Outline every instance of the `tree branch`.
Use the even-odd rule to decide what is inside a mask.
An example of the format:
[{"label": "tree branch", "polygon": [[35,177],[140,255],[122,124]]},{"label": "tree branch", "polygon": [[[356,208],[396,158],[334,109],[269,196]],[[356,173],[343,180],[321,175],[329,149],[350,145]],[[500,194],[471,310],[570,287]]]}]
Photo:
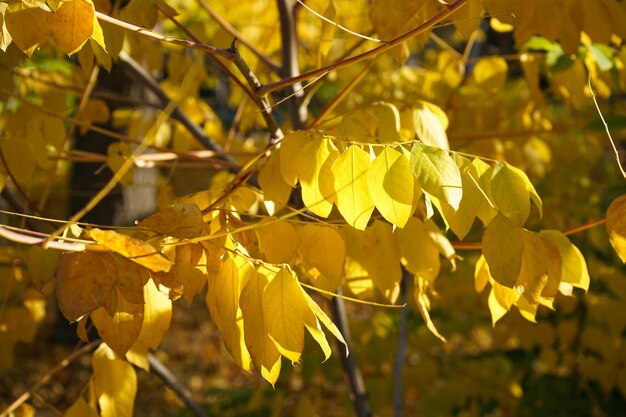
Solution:
[{"label": "tree branch", "polygon": [[[371,417],[372,413],[366,389],[362,375],[357,365],[353,355],[347,355],[346,347],[341,342],[337,341],[338,356],[341,362],[344,371],[344,375],[349,385],[351,399],[356,412],[357,417]],[[333,298],[331,301],[331,309],[334,322],[342,334],[347,345],[349,351],[353,350],[352,342],[344,303],[341,298]],[[341,294],[341,288],[339,288],[336,294]]]},{"label": "tree branch", "polygon": [[150,372],[159,377],[167,387],[173,391],[197,417],[208,417],[208,415],[202,408],[193,398],[190,392],[183,386],[180,383],[167,367],[152,353],[148,353],[148,362],[150,366]]},{"label": "tree branch", "polygon": [[[288,78],[297,77],[300,73],[298,61],[298,48],[296,26],[294,10],[290,0],[277,0],[280,22],[282,47],[281,52],[282,64],[282,68],[281,72],[283,77]],[[290,86],[288,94],[293,97],[289,98],[292,125],[294,129],[304,129],[308,116],[307,108],[303,104],[305,93],[300,82],[297,82]]]},{"label": "tree branch", "polygon": [[[393,376],[393,403],[394,417],[401,417],[404,413],[404,401],[403,378],[403,374],[405,363],[408,335],[408,308],[405,306],[400,312],[400,317],[398,339],[398,344],[395,356]],[[402,279],[400,285],[400,293],[399,300],[400,304],[406,304],[407,300],[408,282],[411,277],[409,273],[403,269]]]},{"label": "tree branch", "polygon": [[431,29],[441,21],[449,16],[458,10],[471,0],[458,0],[453,4],[448,6],[427,21],[415,28],[378,47],[355,56],[341,60],[330,65],[307,72],[298,76],[285,79],[269,84],[264,85],[256,91],[257,95],[264,96],[274,91],[323,74],[335,70],[341,69],[361,61],[377,56],[426,31]]}]

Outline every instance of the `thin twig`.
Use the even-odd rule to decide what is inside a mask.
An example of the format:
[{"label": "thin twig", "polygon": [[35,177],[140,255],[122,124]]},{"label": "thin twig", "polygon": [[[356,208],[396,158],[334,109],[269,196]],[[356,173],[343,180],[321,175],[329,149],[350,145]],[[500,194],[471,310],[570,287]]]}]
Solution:
[{"label": "thin twig", "polygon": [[458,0],[453,4],[448,6],[427,21],[415,28],[378,47],[357,55],[334,63],[330,65],[307,72],[295,77],[285,79],[269,84],[264,85],[256,91],[257,95],[264,96],[274,91],[319,75],[329,71],[341,69],[356,63],[376,56],[388,51],[396,46],[426,31],[431,29],[441,21],[455,12],[468,3],[469,0]]},{"label": "thin twig", "polygon": [[607,123],[602,113],[600,108],[594,91],[591,82],[591,77],[589,74],[588,79],[588,84],[592,99],[603,124],[608,137],[613,149],[618,167],[623,177],[626,179],[626,172],[623,167],[621,163],[619,152],[613,139],[611,134]]},{"label": "thin twig", "polygon": [[107,22],[122,28],[157,40],[170,43],[188,48],[195,49],[230,60],[234,58],[231,51],[227,49],[218,48],[213,46],[204,44],[190,40],[181,39],[166,35],[131,24],[112,17],[100,12],[96,11],[96,16],[99,20]]},{"label": "thin twig", "polygon": [[208,414],[204,410],[193,398],[190,392],[181,384],[167,367],[152,353],[148,353],[148,362],[150,366],[150,372],[154,374],[160,378],[166,386],[170,389],[183,401],[190,411],[198,417],[208,417]]},{"label": "thin twig", "polygon": [[273,72],[278,73],[281,71],[281,67],[270,58],[259,50],[250,42],[245,39],[229,22],[224,19],[207,3],[203,0],[198,0],[198,4],[214,19],[223,30],[230,34],[233,38],[237,39],[270,68]]},{"label": "thin twig", "polygon": [[59,363],[38,379],[30,388],[14,401],[4,410],[0,413],[0,417],[8,417],[23,404],[30,399],[33,393],[49,382],[52,377],[82,355],[94,349],[101,344],[101,340],[98,339],[84,345],[67,356]]}]

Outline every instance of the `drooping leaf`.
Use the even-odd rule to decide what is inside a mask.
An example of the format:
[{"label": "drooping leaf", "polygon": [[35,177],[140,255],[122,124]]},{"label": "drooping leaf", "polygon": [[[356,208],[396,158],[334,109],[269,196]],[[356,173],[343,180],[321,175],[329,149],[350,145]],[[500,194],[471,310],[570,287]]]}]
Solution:
[{"label": "drooping leaf", "polygon": [[521,269],[515,286],[521,286],[523,290],[522,294],[530,304],[536,305],[540,302],[543,291],[548,281],[549,264],[548,261],[548,253],[541,237],[537,234],[526,231],[523,231],[524,244]]},{"label": "drooping leaf", "polygon": [[419,140],[426,145],[435,147],[446,150],[449,149],[449,142],[445,131],[447,127],[448,120],[446,114],[438,107],[430,103],[424,102],[420,102],[415,107],[413,113],[413,120],[415,131]]},{"label": "drooping leaf", "polygon": [[263,295],[263,312],[267,331],[280,353],[293,362],[299,362],[304,346],[304,328],[308,307],[299,283],[294,273],[286,267],[282,267],[265,287]]},{"label": "drooping leaf", "polygon": [[395,105],[385,102],[377,102],[368,107],[368,112],[375,116],[378,126],[378,141],[382,143],[392,143],[400,140],[399,132],[400,130],[400,114]]},{"label": "drooping leaf", "polygon": [[295,254],[300,242],[300,237],[292,225],[286,221],[277,221],[270,219],[266,222],[260,222],[259,226],[256,230],[259,240],[259,248],[269,263],[286,263],[290,262]]},{"label": "drooping leaf", "polygon": [[144,297],[145,301],[143,313],[143,321],[139,335],[125,356],[130,362],[147,370],[149,369],[147,358],[148,351],[157,349],[161,341],[167,332],[169,328],[172,316],[172,302],[166,295],[159,291],[151,279],[144,287]]},{"label": "drooping leaf", "polygon": [[280,372],[281,366],[281,355],[273,341],[269,336],[266,320],[263,308],[263,296],[265,287],[269,281],[268,276],[272,279],[276,271],[265,268],[260,268],[253,272],[250,276],[247,283],[241,293],[240,302],[243,318],[244,330],[246,347],[250,353],[252,362],[264,378],[274,386]]},{"label": "drooping leaf", "polygon": [[541,230],[540,236],[555,246],[558,250],[561,256],[562,269],[561,272],[561,282],[572,284],[574,287],[581,288],[587,291],[590,283],[590,279],[585,260],[578,248],[575,247],[564,234],[559,231],[553,230]]},{"label": "drooping leaf", "polygon": [[302,189],[302,198],[305,205],[314,213],[322,217],[327,217],[330,213],[335,199],[335,191],[333,187],[333,178],[332,167],[335,160],[339,157],[339,153],[336,147],[329,138],[317,136],[306,143],[301,152],[297,161],[298,169],[300,173],[300,182]]},{"label": "drooping leaf", "polygon": [[437,198],[445,201],[457,211],[463,194],[461,174],[459,169],[455,162],[445,150],[416,142],[411,151],[411,167],[414,175],[419,185],[427,192]]},{"label": "drooping leaf", "polygon": [[626,195],[622,195],[616,199],[609,205],[606,216],[606,226],[611,244],[617,254],[624,263],[626,263]]},{"label": "drooping leaf", "polygon": [[501,319],[520,298],[520,294],[517,290],[506,287],[494,281],[488,299],[488,304],[492,319],[492,325],[495,325],[497,321]]},{"label": "drooping leaf", "polygon": [[[346,351],[346,355],[349,354],[348,346],[341,332],[328,316],[314,300],[301,288],[301,291],[306,301],[308,306],[317,318],[333,335],[340,342],[345,346]],[[325,352],[326,351],[323,346],[322,348]]]},{"label": "drooping leaf", "polygon": [[49,21],[51,20],[52,14],[49,8],[41,3],[26,1],[17,1],[11,3],[7,8],[4,16],[6,27],[16,45],[23,51],[30,56],[39,45],[46,41],[50,34],[50,30]]},{"label": "drooping leaf", "polygon": [[103,342],[94,353],[92,359],[93,375],[91,380],[94,388],[94,393],[100,408],[100,413],[101,417],[132,417],[133,413],[134,403],[137,390],[137,377],[134,368],[127,362],[117,357],[113,351]]},{"label": "drooping leaf", "polygon": [[133,304],[126,301],[124,297],[118,294],[116,298],[115,312],[112,316],[102,307],[96,310],[91,313],[91,319],[103,341],[120,357],[124,357],[128,351],[138,338],[142,327],[144,310],[144,306],[140,304]]},{"label": "drooping leaf", "polygon": [[274,154],[269,160],[259,173],[258,177],[260,186],[263,193],[264,204],[267,211],[270,215],[274,215],[283,208],[284,208],[288,201],[292,190],[292,185],[286,183],[281,173],[281,169],[280,154]]},{"label": "drooping leaf", "polygon": [[507,287],[512,288],[515,286],[521,269],[524,244],[523,229],[501,214],[497,214],[491,221],[484,232],[482,242],[482,251],[489,268],[492,277],[499,283]]},{"label": "drooping leaf", "polygon": [[148,242],[138,239],[110,230],[91,229],[89,232],[90,236],[98,243],[143,266],[153,271],[157,272],[161,271],[166,272],[170,270],[172,263],[169,259]]},{"label": "drooping leaf", "polygon": [[386,146],[371,164],[367,176],[369,191],[373,202],[378,210],[385,219],[401,228],[405,225],[412,213],[412,207],[414,188],[414,179],[410,167],[409,162],[403,154],[390,147]]},{"label": "drooping leaf", "polygon": [[309,135],[303,131],[296,131],[287,135],[281,140],[278,155],[280,159],[280,171],[285,182],[292,187],[296,185],[299,175],[299,167],[297,163],[299,159],[300,152],[310,139]]},{"label": "drooping leaf", "polygon": [[494,169],[490,189],[492,201],[502,214],[518,225],[523,225],[526,221],[530,213],[530,193],[523,178],[506,163],[496,165]]},{"label": "drooping leaf", "polygon": [[143,296],[144,292],[144,287],[148,281],[149,277],[149,271],[145,268],[127,259],[116,254],[112,255],[118,267],[118,276],[115,285],[116,287],[124,298],[131,303],[136,304],[143,304],[144,300]]},{"label": "drooping leaf", "polygon": [[315,285],[325,290],[333,291],[340,285],[344,272],[344,265],[347,251],[345,242],[341,236],[333,227],[309,224],[298,230],[301,242],[298,248],[298,253],[305,269],[309,270],[314,269],[324,277],[315,277]]},{"label": "drooping leaf", "polygon": [[206,299],[207,305],[214,321],[223,336],[225,346],[237,364],[245,370],[250,371],[251,358],[246,346],[244,336],[244,327],[242,317],[242,311],[239,305],[239,300],[242,288],[244,288],[250,275],[255,271],[250,262],[241,255],[235,254],[225,259],[216,277],[209,280]]},{"label": "drooping leaf", "polygon": [[332,167],[332,171],[334,176],[334,188],[337,194],[337,207],[347,223],[360,230],[364,230],[374,209],[374,204],[372,201],[368,188],[367,173],[370,166],[370,157],[365,151],[355,145],[351,145],[334,163]]},{"label": "drooping leaf", "polygon": [[402,265],[415,276],[424,278],[432,283],[439,273],[440,267],[439,250],[429,235],[423,223],[419,219],[412,217],[403,229],[397,231]]},{"label": "drooping leaf", "polygon": [[57,282],[56,295],[61,312],[71,322],[77,321],[84,315],[100,307],[112,291],[118,276],[117,266],[111,254],[105,253],[87,252],[83,253],[67,253],[61,256],[57,276]]},{"label": "drooping leaf", "polygon": [[65,0],[62,1],[50,20],[50,25],[51,33],[59,50],[66,54],[70,55],[78,51],[93,34],[93,26],[95,11],[93,3],[89,0]]},{"label": "drooping leaf", "polygon": [[402,273],[400,265],[400,249],[395,235],[390,224],[377,220],[365,231],[362,249],[361,263],[372,280],[375,286],[380,292],[389,302],[394,303],[397,299],[399,295]]},{"label": "drooping leaf", "polygon": [[415,299],[419,312],[431,333],[440,340],[445,343],[446,339],[440,334],[433,322],[430,316],[430,301],[426,292],[428,285],[427,281],[421,277],[416,277],[415,293],[414,294]]}]

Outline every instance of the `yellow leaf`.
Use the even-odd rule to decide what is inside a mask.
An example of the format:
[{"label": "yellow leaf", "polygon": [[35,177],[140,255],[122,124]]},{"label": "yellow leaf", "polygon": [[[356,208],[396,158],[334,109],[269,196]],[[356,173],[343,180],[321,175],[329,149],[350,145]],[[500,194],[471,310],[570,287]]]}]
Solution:
[{"label": "yellow leaf", "polygon": [[557,295],[561,283],[562,265],[562,260],[560,252],[556,246],[543,237],[540,237],[545,247],[548,263],[548,280],[541,294],[543,298],[553,298]]},{"label": "yellow leaf", "polygon": [[4,137],[0,138],[0,147],[6,163],[6,168],[3,162],[2,171],[8,170],[19,184],[21,187],[30,187],[37,167],[37,159],[29,147],[28,137],[19,138],[13,137],[6,132]]},{"label": "yellow leaf", "polygon": [[490,201],[484,196],[490,197],[490,191],[493,169],[490,165],[478,158],[474,158],[471,164],[473,167],[468,170],[468,174],[477,175],[473,177],[477,184],[476,190],[481,193],[481,198],[480,203],[477,208],[477,215],[483,224],[486,226],[497,213],[496,209],[492,207]]},{"label": "yellow leaf", "polygon": [[288,221],[276,221],[272,219],[268,219],[268,221],[259,223],[256,232],[259,239],[259,248],[269,263],[289,263],[295,254],[300,242],[300,239],[293,226]]},{"label": "yellow leaf", "polygon": [[91,319],[103,341],[120,357],[124,357],[128,351],[138,338],[142,327],[144,306],[140,304],[132,304],[125,300],[124,297],[118,295],[114,314],[112,316],[102,307],[96,310],[91,313]]},{"label": "yellow leaf", "polygon": [[490,93],[495,93],[499,91],[503,88],[507,78],[508,66],[506,61],[503,57],[495,56],[480,58],[473,69],[472,76],[475,82]]},{"label": "yellow leaf", "polygon": [[553,230],[541,230],[540,236],[556,247],[561,255],[561,282],[572,284],[574,287],[581,288],[587,291],[590,283],[590,279],[585,260],[581,253],[569,240],[566,236],[559,231]]},{"label": "yellow leaf", "polygon": [[455,162],[445,150],[416,142],[411,151],[411,158],[410,162],[413,173],[419,185],[427,192],[433,196],[448,203],[457,211],[463,194],[461,174],[459,169]]},{"label": "yellow leaf", "polygon": [[626,195],[622,195],[616,199],[609,205],[606,216],[606,226],[610,241],[615,251],[621,260],[626,264]]},{"label": "yellow leaf", "polygon": [[206,299],[212,317],[223,337],[225,346],[237,364],[245,370],[249,371],[251,358],[246,346],[244,336],[244,324],[242,318],[242,311],[239,305],[239,300],[242,288],[246,285],[248,279],[254,270],[250,262],[242,256],[237,254],[231,254],[224,261],[216,277],[210,281]]},{"label": "yellow leaf", "polygon": [[380,143],[390,143],[399,141],[400,137],[399,133],[400,129],[400,114],[396,106],[390,103],[384,102],[377,102],[368,107],[368,111],[376,118],[378,127],[377,134],[377,138]]},{"label": "yellow leaf", "polygon": [[497,214],[491,221],[484,232],[482,242],[482,251],[489,268],[492,277],[499,283],[510,288],[514,287],[520,273],[524,248],[524,244],[523,229],[501,214]]},{"label": "yellow leaf", "polygon": [[30,57],[35,49],[49,37],[50,33],[49,21],[51,20],[52,14],[45,4],[32,1],[19,1],[10,3],[5,12],[5,21],[6,27],[16,45]]},{"label": "yellow leaf", "polygon": [[260,268],[251,274],[246,285],[241,292],[240,301],[240,306],[242,311],[246,346],[249,352],[254,366],[260,371],[262,376],[274,386],[280,372],[281,366],[281,355],[268,333],[267,325],[263,309],[263,293],[268,281],[267,274],[272,276],[277,272],[264,268]]},{"label": "yellow leaf", "polygon": [[335,160],[339,157],[339,153],[332,141],[325,137],[317,136],[306,143],[302,149],[297,160],[298,169],[302,191],[302,198],[305,205],[314,213],[322,217],[327,217],[330,213],[335,199],[333,185],[333,175],[331,169]]},{"label": "yellow leaf", "polygon": [[413,122],[417,137],[420,141],[426,145],[433,146],[445,150],[449,149],[449,142],[445,131],[448,124],[448,120],[445,112],[438,107],[430,103],[424,102],[419,102],[413,110]]},{"label": "yellow leaf", "polygon": [[490,188],[492,201],[502,214],[518,225],[523,225],[526,221],[530,213],[530,194],[522,177],[507,164],[503,163],[496,166],[494,170]]},{"label": "yellow leaf", "polygon": [[[321,23],[318,52],[318,62],[321,64],[325,63],[332,46],[336,26],[324,20],[320,19]],[[335,21],[337,13],[336,12],[336,8],[333,0],[330,0],[328,5],[323,14],[328,20]]]},{"label": "yellow leaf", "polygon": [[169,328],[172,316],[172,301],[164,294],[159,291],[151,279],[144,287],[144,295],[145,303],[143,307],[143,321],[139,335],[134,343],[126,355],[129,361],[134,364],[148,370],[147,354],[149,349],[157,349],[161,341],[167,332]]},{"label": "yellow leaf", "polygon": [[326,361],[330,357],[332,351],[325,335],[315,314],[309,309],[306,313],[305,323],[305,327],[309,333],[318,344],[322,350]]},{"label": "yellow leaf", "polygon": [[63,417],[100,417],[96,410],[89,406],[82,396],[80,396],[68,410],[64,413]]},{"label": "yellow leaf", "polygon": [[263,312],[267,331],[281,354],[293,362],[299,362],[304,346],[304,327],[308,306],[299,283],[294,273],[286,267],[282,267],[265,287],[263,295]]},{"label": "yellow leaf", "polygon": [[90,0],[66,0],[61,2],[52,17],[50,23],[51,32],[57,46],[65,54],[71,55],[81,49],[87,40],[92,36],[95,13],[94,7]]},{"label": "yellow leaf", "polygon": [[[101,49],[105,54],[107,51],[107,49],[103,30],[99,22],[97,17],[94,12],[92,27],[93,27],[91,36],[91,40],[95,42]],[[93,4],[91,0],[86,0],[88,1]],[[97,50],[94,48],[94,52]]]},{"label": "yellow leaf", "polygon": [[163,235],[175,237],[183,239],[192,239],[204,235],[204,223],[202,213],[196,204],[175,204],[150,216],[139,222],[138,226],[143,227]]},{"label": "yellow leaf", "polygon": [[430,302],[427,295],[426,290],[428,285],[425,279],[420,277],[416,277],[415,291],[414,295],[418,309],[423,319],[431,333],[440,340],[445,343],[446,339],[439,333],[430,316],[429,312],[430,306]]},{"label": "yellow leaf", "polygon": [[523,230],[524,245],[521,269],[515,286],[521,286],[523,290],[522,294],[531,304],[535,305],[540,302],[542,293],[548,281],[549,264],[548,261],[548,253],[542,239],[536,234]]},{"label": "yellow leaf", "polygon": [[520,297],[517,302],[516,305],[518,308],[522,317],[531,322],[536,323],[536,319],[535,318],[539,304],[534,304],[528,301],[526,297]]},{"label": "yellow leaf", "polygon": [[64,316],[71,322],[77,321],[84,315],[100,307],[112,291],[118,276],[117,266],[111,254],[105,253],[87,252],[83,253],[67,253],[61,256],[58,269],[56,295],[60,309]]},{"label": "yellow leaf", "polygon": [[271,216],[275,215],[288,203],[292,190],[292,186],[285,182],[281,173],[280,153],[273,155],[266,164],[260,171],[258,176],[259,184],[263,193],[264,204],[267,211]]},{"label": "yellow leaf", "polygon": [[280,159],[280,170],[285,182],[292,187],[296,185],[299,174],[299,168],[298,164],[300,152],[310,139],[308,134],[303,131],[297,131],[287,135],[281,140],[278,154]]},{"label": "yellow leaf", "polygon": [[92,359],[93,374],[92,379],[95,395],[98,401],[101,417],[132,417],[135,398],[137,390],[137,377],[132,365],[125,361],[118,358],[107,345],[103,342],[94,353]]},{"label": "yellow leaf", "polygon": [[516,290],[508,288],[494,281],[492,285],[491,291],[488,300],[488,304],[492,319],[492,325],[494,325],[510,310],[511,306],[517,302],[521,295]]},{"label": "yellow leaf", "polygon": [[340,285],[344,272],[344,265],[347,251],[345,242],[341,236],[333,227],[309,224],[298,230],[301,242],[298,248],[298,253],[305,269],[314,269],[327,279],[324,285],[320,285],[319,277],[315,279],[316,286],[326,290],[333,291]]},{"label": "yellow leaf", "polygon": [[402,274],[400,260],[400,251],[399,246],[390,224],[377,220],[365,232],[362,250],[362,257],[360,261],[367,271],[375,286],[386,299],[393,303],[398,299]]},{"label": "yellow leaf", "polygon": [[44,249],[42,246],[34,245],[29,248],[26,262],[29,273],[29,275],[35,286],[39,291],[43,292],[48,283],[54,279],[57,272],[59,261],[61,255],[59,251],[52,249]]},{"label": "yellow leaf", "polygon": [[[333,335],[340,342],[345,345],[346,351],[346,355],[349,354],[348,346],[342,335],[340,331],[328,316],[314,300],[301,288],[302,293],[310,309],[317,318]],[[325,349],[322,345],[322,348],[325,352]]]},{"label": "yellow leaf", "polygon": [[412,213],[412,208],[414,189],[414,181],[409,162],[403,154],[390,147],[385,147],[372,163],[367,173],[368,187],[372,200],[378,210],[385,219],[401,228],[405,225]]},{"label": "yellow leaf", "polygon": [[90,236],[98,243],[143,266],[153,271],[157,272],[161,271],[166,272],[170,270],[172,263],[169,259],[149,243],[111,230],[106,231],[98,229],[91,229],[89,232]]},{"label": "yellow leaf", "polygon": [[430,237],[427,230],[424,225],[419,219],[412,217],[403,229],[397,230],[398,240],[401,256],[402,265],[410,272],[416,276],[424,278],[432,283],[439,273],[440,267],[439,251],[437,246]]},{"label": "yellow leaf", "polygon": [[478,293],[481,293],[492,278],[489,272],[488,266],[483,255],[482,254],[476,263],[474,275],[475,281],[474,283],[475,289]]},{"label": "yellow leaf", "polygon": [[334,188],[337,194],[337,208],[347,222],[355,228],[361,230],[365,230],[371,215],[374,209],[374,205],[371,199],[367,182],[367,174],[370,164],[369,154],[356,145],[352,145],[333,163],[332,170],[334,177]]}]

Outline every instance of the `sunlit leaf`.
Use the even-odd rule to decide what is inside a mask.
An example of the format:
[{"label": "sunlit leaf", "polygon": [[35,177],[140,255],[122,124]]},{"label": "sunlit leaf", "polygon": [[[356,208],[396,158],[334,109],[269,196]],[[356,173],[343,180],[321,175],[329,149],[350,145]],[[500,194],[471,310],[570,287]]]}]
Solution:
[{"label": "sunlit leaf", "polygon": [[204,230],[204,223],[201,211],[195,204],[174,204],[142,220],[138,225],[164,235],[185,239],[189,239],[201,236]]},{"label": "sunlit leaf", "polygon": [[303,147],[298,160],[293,162],[297,164],[300,175],[300,182],[302,189],[302,198],[305,205],[314,213],[323,217],[327,217],[331,212],[335,198],[335,191],[333,187],[333,174],[331,169],[335,160],[339,157],[339,153],[336,147],[330,139],[325,137],[317,136],[312,139]]},{"label": "sunlit leaf", "polygon": [[569,283],[578,288],[581,288],[587,291],[590,283],[590,279],[585,260],[579,249],[574,246],[565,235],[559,231],[551,230],[541,230],[540,236],[555,246],[558,250],[561,256],[562,266],[561,277],[561,281],[565,283]]},{"label": "sunlit leaf", "polygon": [[59,50],[69,55],[77,52],[92,35],[95,12],[94,6],[90,0],[65,0],[62,1],[50,20],[50,25],[51,33]]},{"label": "sunlit leaf", "polygon": [[107,345],[103,342],[94,353],[92,359],[93,374],[92,379],[94,390],[100,409],[100,415],[103,417],[132,417],[135,398],[137,390],[137,377],[134,368],[127,362],[117,357]]},{"label": "sunlit leaf", "polygon": [[626,263],[626,195],[623,195],[613,201],[608,208],[606,216],[606,226],[611,244],[617,254],[624,263]]},{"label": "sunlit leaf", "polygon": [[334,176],[334,187],[337,194],[337,208],[348,223],[357,229],[364,230],[374,209],[374,204],[372,201],[368,188],[367,173],[370,166],[370,157],[365,151],[355,145],[351,145],[334,163],[332,167],[332,172]]},{"label": "sunlit leaf", "polygon": [[524,244],[523,229],[501,214],[497,214],[491,221],[483,233],[482,246],[483,254],[488,265],[491,275],[499,283],[510,288],[514,287],[520,273],[524,248]]},{"label": "sunlit leaf", "polygon": [[411,166],[414,176],[421,187],[427,192],[435,197],[448,203],[456,210],[459,206],[463,194],[461,174],[458,167],[448,153],[444,150],[416,142],[411,151]]}]

